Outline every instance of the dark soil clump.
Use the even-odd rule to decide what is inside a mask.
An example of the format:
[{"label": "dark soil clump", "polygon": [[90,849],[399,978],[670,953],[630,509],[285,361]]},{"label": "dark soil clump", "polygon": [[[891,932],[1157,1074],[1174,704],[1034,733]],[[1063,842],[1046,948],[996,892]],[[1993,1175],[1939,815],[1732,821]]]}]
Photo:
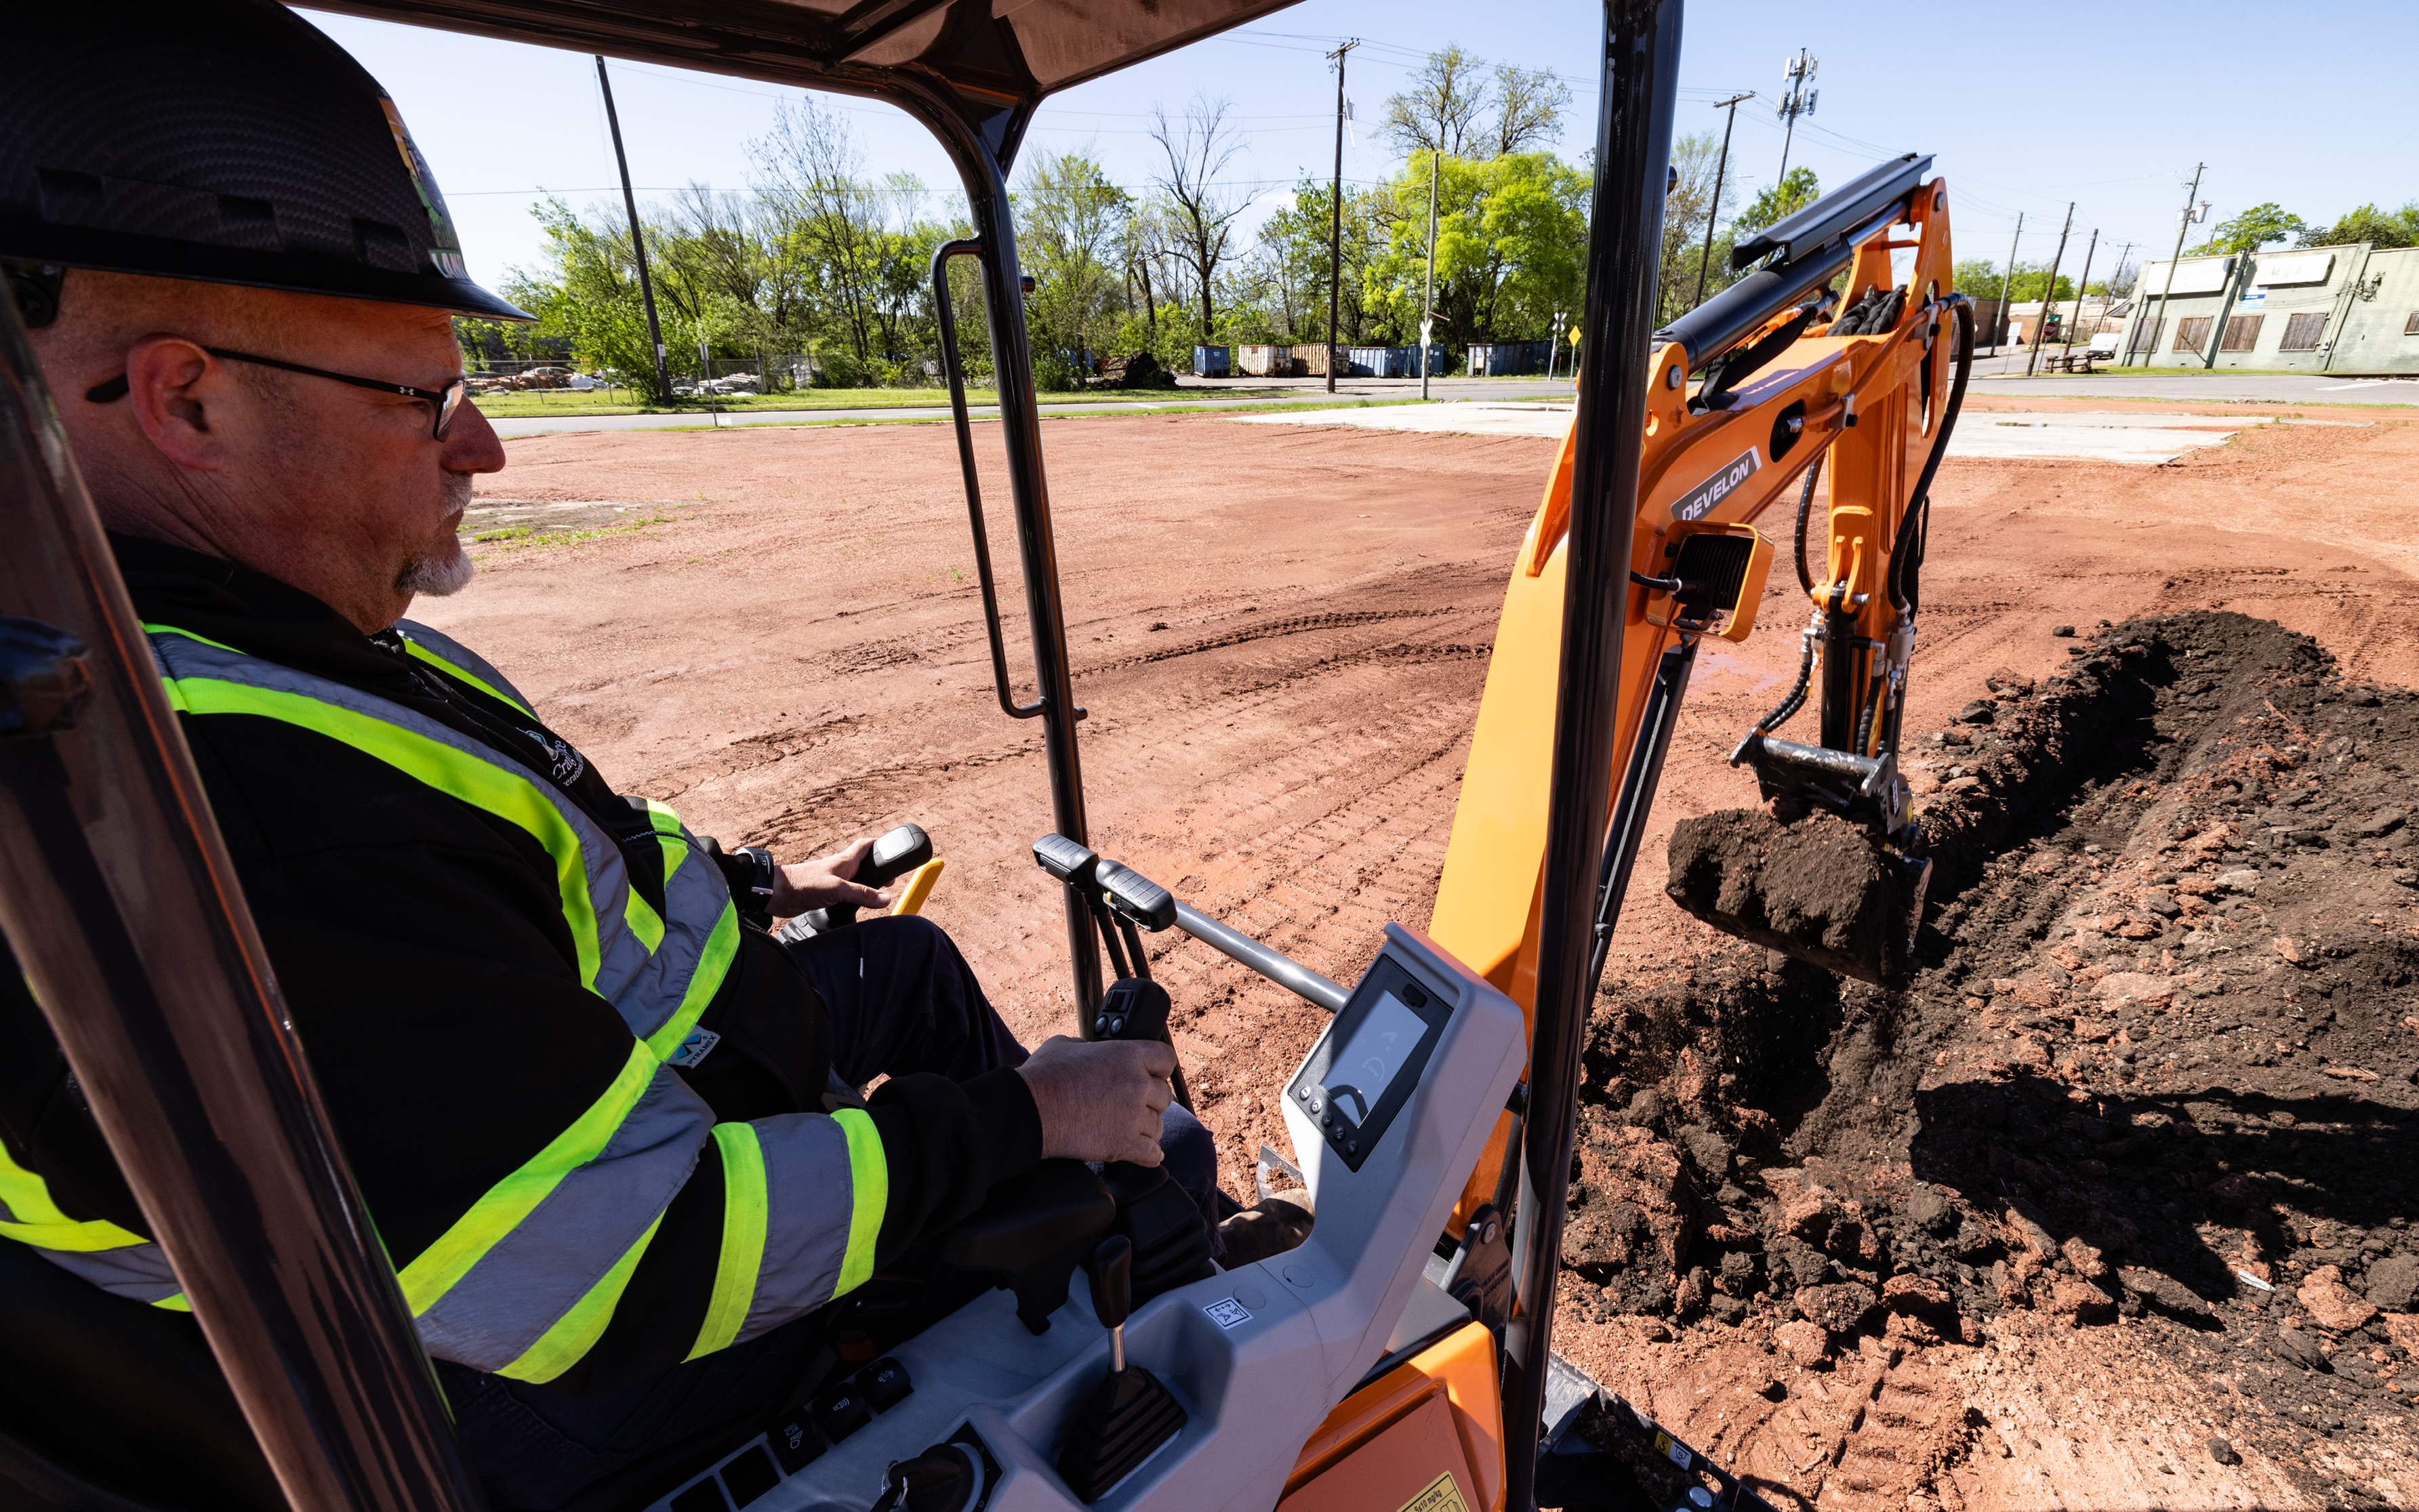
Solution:
[{"label": "dark soil clump", "polygon": [[1837,973],[1881,985],[1905,952],[1904,910],[1899,875],[1857,825],[1819,810],[1785,825],[1765,809],[1721,810],[1678,822],[1670,840],[1668,894],[1687,912],[1743,939],[1794,954]]},{"label": "dark soil clump", "polygon": [[[1810,1324],[1840,1350],[1875,1333],[1908,1350],[1979,1338],[2013,1312],[2119,1333],[2205,1381],[2223,1366],[2232,1443],[2259,1449],[2321,1501],[2344,1494],[2321,1453],[2397,1421],[2419,1383],[2419,880],[2411,818],[2419,808],[2419,695],[2345,684],[2310,640],[2235,614],[2191,614],[2110,626],[2077,641],[2072,668],[2044,683],[1995,678],[1994,708],[1908,752],[1935,873],[1908,988],[1885,994],[1749,945],[1724,949],[1680,980],[1608,983],[1592,1015],[1567,1251],[1578,1309],[1760,1329],[1801,1349]],[[1712,815],[1689,844],[1733,856],[1777,841],[1742,815]]]}]

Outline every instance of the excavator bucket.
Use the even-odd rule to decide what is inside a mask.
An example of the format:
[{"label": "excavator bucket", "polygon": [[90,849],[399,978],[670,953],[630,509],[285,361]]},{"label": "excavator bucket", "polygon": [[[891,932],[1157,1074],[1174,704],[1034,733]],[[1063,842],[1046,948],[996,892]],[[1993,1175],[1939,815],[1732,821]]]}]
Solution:
[{"label": "excavator bucket", "polygon": [[1875,841],[1861,826],[1824,810],[1804,810],[1785,821],[1779,810],[1731,809],[1680,821],[1671,838],[1668,894],[1685,910],[1718,929],[1841,975],[1891,990],[1905,983],[1931,870],[1930,860],[1907,856]]}]

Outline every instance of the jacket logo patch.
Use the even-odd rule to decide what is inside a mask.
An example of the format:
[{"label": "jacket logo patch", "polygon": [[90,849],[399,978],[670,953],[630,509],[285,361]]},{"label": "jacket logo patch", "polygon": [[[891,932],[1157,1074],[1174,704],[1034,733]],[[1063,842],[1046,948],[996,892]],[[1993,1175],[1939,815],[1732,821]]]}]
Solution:
[{"label": "jacket logo patch", "polygon": [[684,1040],[676,1052],[667,1058],[666,1064],[678,1068],[692,1068],[700,1064],[718,1043],[721,1037],[717,1032],[702,1028],[695,1028]]}]

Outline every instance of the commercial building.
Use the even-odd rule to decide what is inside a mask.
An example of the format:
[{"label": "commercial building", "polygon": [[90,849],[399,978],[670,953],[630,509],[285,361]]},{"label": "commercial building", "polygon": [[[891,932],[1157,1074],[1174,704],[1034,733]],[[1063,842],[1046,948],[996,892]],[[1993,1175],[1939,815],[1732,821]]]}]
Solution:
[{"label": "commercial building", "polygon": [[2180,259],[2170,285],[2168,262],[2150,261],[2142,268],[2122,349],[2126,363],[2165,366],[2199,364],[2214,342],[2216,367],[2363,373],[2419,372],[2419,248],[2382,248],[2360,243]]}]

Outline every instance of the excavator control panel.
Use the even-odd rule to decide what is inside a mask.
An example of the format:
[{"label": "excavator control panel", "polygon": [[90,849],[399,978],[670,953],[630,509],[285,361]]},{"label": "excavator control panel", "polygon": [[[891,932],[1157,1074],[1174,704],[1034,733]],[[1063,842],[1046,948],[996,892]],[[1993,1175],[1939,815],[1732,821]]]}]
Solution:
[{"label": "excavator control panel", "polygon": [[[654,1512],[837,1512],[873,1505],[912,1463],[977,1466],[946,1499],[952,1512],[1071,1512],[1273,1506],[1302,1450],[1304,1435],[1376,1367],[1469,1317],[1425,1274],[1435,1243],[1527,1057],[1524,1022],[1518,1005],[1418,934],[1390,924],[1385,946],[1287,1087],[1286,1119],[1318,1211],[1317,1226],[1299,1248],[1162,1292],[1122,1319],[1103,1319],[1079,1286],[1036,1335],[1003,1291],[981,1295],[658,1502]],[[1060,1473],[1061,1451],[1108,1373],[1127,1360],[1149,1373],[1181,1410],[1182,1427],[1130,1473],[1082,1499]]]}]

